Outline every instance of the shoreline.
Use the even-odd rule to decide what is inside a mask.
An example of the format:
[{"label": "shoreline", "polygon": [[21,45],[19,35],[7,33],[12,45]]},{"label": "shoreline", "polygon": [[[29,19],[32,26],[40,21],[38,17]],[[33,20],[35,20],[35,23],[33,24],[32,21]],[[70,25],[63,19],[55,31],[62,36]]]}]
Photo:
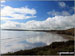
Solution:
[{"label": "shoreline", "polygon": [[[54,42],[51,44],[46,46],[33,48],[28,50],[22,50],[14,52],[9,52],[1,55],[41,55],[39,54],[46,55],[59,55],[57,54],[59,51],[63,51],[74,52],[74,40],[69,40],[67,41],[63,42],[65,41],[58,42]],[[68,48],[67,49],[67,47],[68,47]],[[41,52],[42,52],[42,53],[41,54]],[[46,52],[46,53],[45,54],[45,52]],[[53,53],[52,54],[52,52],[53,52]]]},{"label": "shoreline", "polygon": [[[46,46],[43,46],[43,47],[36,47],[36,48],[33,48],[28,50],[20,50],[20,51],[16,51],[12,53],[12,52],[9,52],[1,55],[15,55],[16,54],[16,55],[20,55],[21,54],[21,55],[25,55],[26,53],[27,55],[30,54],[30,55],[38,55],[38,54],[41,54],[42,51],[42,54],[44,55],[44,54],[49,54],[52,55],[52,53],[51,52],[53,52],[53,54],[56,54],[60,50],[60,51],[63,50],[64,51],[64,50],[70,51],[71,50],[71,51],[74,51],[74,31],[73,31],[74,29],[69,29],[69,30],[62,31],[60,30],[60,31],[52,31],[52,33],[55,33],[62,36],[64,39],[68,39],[68,41],[52,42],[52,44]],[[47,50],[44,51],[45,47]],[[50,33],[50,32],[47,32],[47,33]],[[71,49],[69,50],[69,48]],[[39,50],[42,49],[42,50]],[[62,47],[60,48],[60,47]],[[61,49],[61,48],[63,48]],[[64,49],[64,48],[66,48]],[[68,46],[67,46],[68,45]],[[54,48],[55,48],[55,49]],[[36,50],[36,51],[35,51]],[[55,50],[55,51],[54,51]]]}]

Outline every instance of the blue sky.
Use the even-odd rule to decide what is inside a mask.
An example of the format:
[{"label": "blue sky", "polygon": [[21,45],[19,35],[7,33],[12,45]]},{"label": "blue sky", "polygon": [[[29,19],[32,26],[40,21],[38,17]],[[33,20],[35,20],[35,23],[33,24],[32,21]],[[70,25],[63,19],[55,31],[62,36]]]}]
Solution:
[{"label": "blue sky", "polygon": [[[15,12],[13,12],[14,14],[11,14],[14,15],[14,14],[18,14],[23,16],[30,16],[30,18],[26,19],[25,18],[22,18],[22,19],[18,19],[18,17],[15,16],[16,17],[15,19],[11,15],[5,15],[1,17],[5,17],[5,18],[12,18],[12,19],[3,20],[1,21],[3,25],[4,22],[6,22],[8,20],[8,21],[19,22],[19,23],[27,23],[29,21],[35,20],[35,21],[44,21],[47,20],[48,17],[51,17],[51,18],[56,16],[70,16],[74,14],[74,1],[6,1],[1,3],[2,4],[1,10],[3,10],[4,9],[4,7],[7,7],[8,9],[5,10],[8,10],[10,8],[13,8],[9,10],[12,11],[12,9],[15,9],[16,8],[16,9],[19,8],[19,9],[25,8],[26,9],[26,8],[31,11],[31,12],[27,13],[25,11],[24,15],[22,15],[21,13],[19,13],[19,11],[18,12],[15,11]],[[8,8],[7,6],[9,6]],[[9,14],[9,12],[7,14]],[[32,11],[33,11],[33,12]],[[32,13],[31,12],[32,12]],[[26,13],[26,14],[25,14]],[[32,14],[33,14],[33,15]],[[19,18],[20,18],[20,17]]]}]

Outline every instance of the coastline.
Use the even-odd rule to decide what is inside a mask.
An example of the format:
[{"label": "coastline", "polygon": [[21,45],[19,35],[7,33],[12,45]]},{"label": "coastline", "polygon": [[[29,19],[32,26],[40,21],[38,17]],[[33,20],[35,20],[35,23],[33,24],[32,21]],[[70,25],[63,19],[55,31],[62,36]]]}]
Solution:
[{"label": "coastline", "polygon": [[14,52],[9,52],[5,54],[1,54],[4,55],[59,55],[58,52],[74,52],[74,40],[70,40],[65,42],[64,41],[60,42],[54,42],[51,44],[47,46],[39,47],[28,50],[22,50]]},{"label": "coastline", "polygon": [[[61,33],[57,33],[60,31],[54,31],[56,32],[53,31],[52,33],[55,33],[59,35],[63,36],[63,38],[68,39],[68,41],[54,42],[51,44],[46,46],[33,48],[33,49],[26,50],[22,50],[14,52],[9,52],[5,54],[1,54],[4,55],[58,55],[58,52],[61,51],[67,51],[65,52],[69,51],[67,52],[71,51],[69,52],[74,52],[74,34],[73,29],[69,29],[71,30],[73,30],[69,32],[73,34],[70,34],[70,35],[66,33],[65,34],[61,34],[65,31],[61,32],[60,30]],[[69,30],[64,30],[67,32]],[[49,32],[48,31],[48,33],[49,33]]]}]

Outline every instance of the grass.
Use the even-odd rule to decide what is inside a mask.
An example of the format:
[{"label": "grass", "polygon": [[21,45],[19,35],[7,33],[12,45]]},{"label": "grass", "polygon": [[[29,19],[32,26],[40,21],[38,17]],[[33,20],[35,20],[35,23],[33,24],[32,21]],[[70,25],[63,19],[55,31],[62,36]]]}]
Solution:
[{"label": "grass", "polygon": [[71,41],[63,42],[54,42],[50,45],[42,47],[39,47],[28,50],[22,50],[11,53],[10,52],[2,55],[58,55],[58,52],[62,52],[60,51],[67,52],[74,52],[74,40],[69,40]]}]

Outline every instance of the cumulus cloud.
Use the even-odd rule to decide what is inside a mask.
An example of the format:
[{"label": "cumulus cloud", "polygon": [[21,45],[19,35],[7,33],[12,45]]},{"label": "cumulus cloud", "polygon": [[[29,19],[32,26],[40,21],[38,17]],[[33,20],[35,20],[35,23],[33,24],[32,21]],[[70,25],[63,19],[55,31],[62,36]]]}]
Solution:
[{"label": "cumulus cloud", "polygon": [[46,20],[42,21],[34,21],[36,20],[29,21],[25,23],[21,23],[12,21],[6,21],[6,23],[5,24],[1,24],[1,28],[11,28],[9,29],[14,28],[15,30],[15,28],[19,29],[17,28],[22,29],[36,30],[48,30],[61,29],[66,29],[70,28],[75,27],[75,21],[74,17],[75,19],[75,14],[68,16],[57,16],[50,18],[52,17],[48,17]]},{"label": "cumulus cloud", "polygon": [[70,16],[71,14],[69,12],[65,11],[61,11],[61,12],[53,10],[54,11],[49,11],[48,14],[54,16]]},{"label": "cumulus cloud", "polygon": [[[6,5],[3,4],[7,1],[3,0],[1,0],[0,2],[1,2],[0,6],[2,6],[0,8],[2,8],[6,6]],[[1,13],[0,12],[0,14],[1,14]]]},{"label": "cumulus cloud", "polygon": [[63,2],[60,2],[58,3],[60,7],[65,7],[67,5]]},{"label": "cumulus cloud", "polygon": [[1,3],[5,3],[6,1],[5,0],[1,0]]},{"label": "cumulus cloud", "polygon": [[21,23],[10,21],[6,21],[6,23],[1,25],[2,28],[18,28],[15,26]]},{"label": "cumulus cloud", "polygon": [[25,24],[28,25],[30,28],[35,29],[44,29],[42,30],[47,29],[65,29],[71,27],[75,27],[74,23],[75,25],[75,18],[74,20],[75,15],[71,15],[73,16],[56,16],[51,18],[49,17],[44,21],[30,21]]},{"label": "cumulus cloud", "polygon": [[[27,19],[36,17],[35,14],[37,13],[35,9],[31,8],[33,9],[31,9],[27,7],[15,8],[8,6],[3,6],[5,7],[1,8],[1,20],[5,20],[14,19]],[[29,15],[31,16],[28,16]]]},{"label": "cumulus cloud", "polygon": [[1,4],[1,7],[4,7],[6,5]]}]

